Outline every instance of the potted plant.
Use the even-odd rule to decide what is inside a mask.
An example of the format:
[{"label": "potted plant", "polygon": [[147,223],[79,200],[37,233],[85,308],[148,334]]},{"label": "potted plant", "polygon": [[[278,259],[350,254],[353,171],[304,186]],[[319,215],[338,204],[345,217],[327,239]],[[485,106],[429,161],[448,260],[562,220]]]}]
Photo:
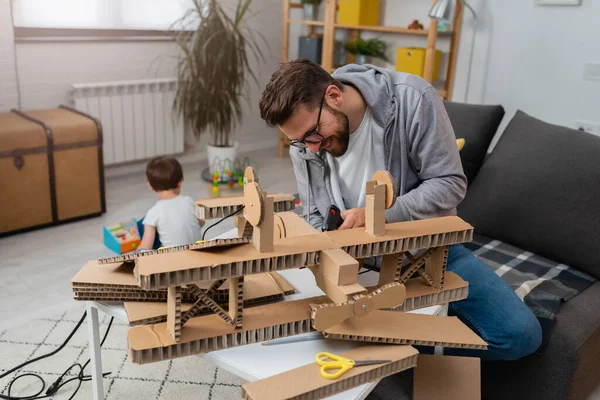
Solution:
[{"label": "potted plant", "polygon": [[[210,133],[211,139],[207,146],[208,158],[211,174],[221,165],[232,165],[237,157],[238,142],[232,140],[231,135],[242,119],[242,98],[247,98],[248,81],[250,77],[258,86],[258,78],[250,66],[250,53],[258,60],[265,60],[253,32],[246,26],[245,21],[252,0],[238,0],[237,6],[231,16],[225,11],[220,0],[191,0],[193,6],[178,20],[173,24],[174,37],[180,51],[177,57],[177,88],[173,104],[174,114],[182,117],[197,139],[206,132]],[[226,169],[220,166],[219,173]]]},{"label": "potted plant", "polygon": [[360,37],[354,41],[345,43],[344,48],[348,53],[355,55],[357,64],[365,64],[369,62],[371,58],[378,58],[389,62],[390,61],[386,54],[387,44],[378,38],[374,38],[367,40],[365,40]]},{"label": "potted plant", "polygon": [[305,20],[317,20],[318,18],[318,13],[319,7],[322,2],[322,0],[302,0],[302,2],[304,9],[304,16]]}]

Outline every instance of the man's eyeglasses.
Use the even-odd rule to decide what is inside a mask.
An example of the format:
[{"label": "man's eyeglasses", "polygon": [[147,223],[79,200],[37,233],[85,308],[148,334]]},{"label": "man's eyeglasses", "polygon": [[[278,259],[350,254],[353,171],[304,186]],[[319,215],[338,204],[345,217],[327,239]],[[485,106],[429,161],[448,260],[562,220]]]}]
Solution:
[{"label": "man's eyeglasses", "polygon": [[316,144],[321,143],[325,138],[318,132],[320,123],[320,119],[326,93],[324,93],[321,101],[315,129],[307,133],[302,139],[296,140],[290,140],[290,145],[301,148],[306,148],[307,144]]}]

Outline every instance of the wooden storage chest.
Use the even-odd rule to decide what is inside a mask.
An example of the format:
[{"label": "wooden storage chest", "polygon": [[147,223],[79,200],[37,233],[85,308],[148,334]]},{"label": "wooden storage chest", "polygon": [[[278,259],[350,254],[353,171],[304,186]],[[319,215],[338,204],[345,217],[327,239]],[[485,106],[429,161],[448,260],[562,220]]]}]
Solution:
[{"label": "wooden storage chest", "polygon": [[101,215],[106,211],[104,174],[102,152],[102,127],[97,119],[66,106],[60,106],[54,109],[25,111],[14,110],[0,114],[0,237],[29,230]]}]

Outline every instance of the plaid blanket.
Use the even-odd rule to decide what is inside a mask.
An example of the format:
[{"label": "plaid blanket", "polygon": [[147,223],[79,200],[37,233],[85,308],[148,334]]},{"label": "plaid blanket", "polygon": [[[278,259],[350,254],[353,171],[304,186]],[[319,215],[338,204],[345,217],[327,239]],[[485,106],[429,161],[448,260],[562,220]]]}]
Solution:
[{"label": "plaid blanket", "polygon": [[562,303],[571,300],[594,283],[597,279],[592,276],[563,264],[558,263],[508,244],[474,233],[473,241],[465,244],[479,258],[508,284],[533,312],[541,323],[543,335],[543,344],[547,343],[557,314]]},{"label": "plaid blanket", "polygon": [[[563,264],[558,263],[508,244],[474,233],[473,241],[464,245],[469,249],[508,284],[533,312],[540,322],[543,334],[543,345],[547,343],[557,314],[562,303],[571,300],[586,289],[596,281],[594,277]],[[296,194],[296,207],[295,212],[302,216],[302,207]]]}]

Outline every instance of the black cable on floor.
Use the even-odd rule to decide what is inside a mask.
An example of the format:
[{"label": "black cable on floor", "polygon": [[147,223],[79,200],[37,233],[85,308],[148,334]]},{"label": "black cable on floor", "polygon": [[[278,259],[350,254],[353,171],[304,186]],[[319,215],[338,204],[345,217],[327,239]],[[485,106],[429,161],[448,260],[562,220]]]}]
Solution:
[{"label": "black cable on floor", "polygon": [[[64,371],[58,379],[52,383],[43,396],[40,395],[46,387],[46,383],[42,377],[34,373],[25,373],[14,378],[10,383],[7,390],[7,395],[0,394],[0,399],[13,400],[34,400],[47,398],[56,394],[60,388],[73,381],[78,379],[79,383],[69,400],[74,398],[81,386],[82,382],[91,380],[91,376],[87,376],[83,375],[84,369],[90,363],[90,358],[83,366],[78,363],[72,365]],[[42,382],[42,387],[35,395],[16,397],[18,396],[11,396],[11,391],[12,387],[17,380],[27,376],[32,376],[38,379]],[[0,375],[0,380],[13,372],[35,362],[49,357],[57,353],[63,349],[77,331],[87,316],[87,310],[82,316],[78,323],[65,340],[58,348],[51,352],[31,360],[25,362],[7,371]],[[62,382],[62,380],[73,367],[79,367],[79,372],[77,376],[66,381]],[[109,324],[101,342],[100,347],[104,344],[114,320],[112,316]],[[103,377],[110,374],[109,372],[103,374]]]},{"label": "black cable on floor", "polygon": [[215,226],[234,215],[243,210],[245,206],[243,204],[241,207],[232,213],[224,217],[212,225],[206,228],[207,229],[203,232],[202,239],[203,240],[204,240],[206,233],[209,229]]}]

